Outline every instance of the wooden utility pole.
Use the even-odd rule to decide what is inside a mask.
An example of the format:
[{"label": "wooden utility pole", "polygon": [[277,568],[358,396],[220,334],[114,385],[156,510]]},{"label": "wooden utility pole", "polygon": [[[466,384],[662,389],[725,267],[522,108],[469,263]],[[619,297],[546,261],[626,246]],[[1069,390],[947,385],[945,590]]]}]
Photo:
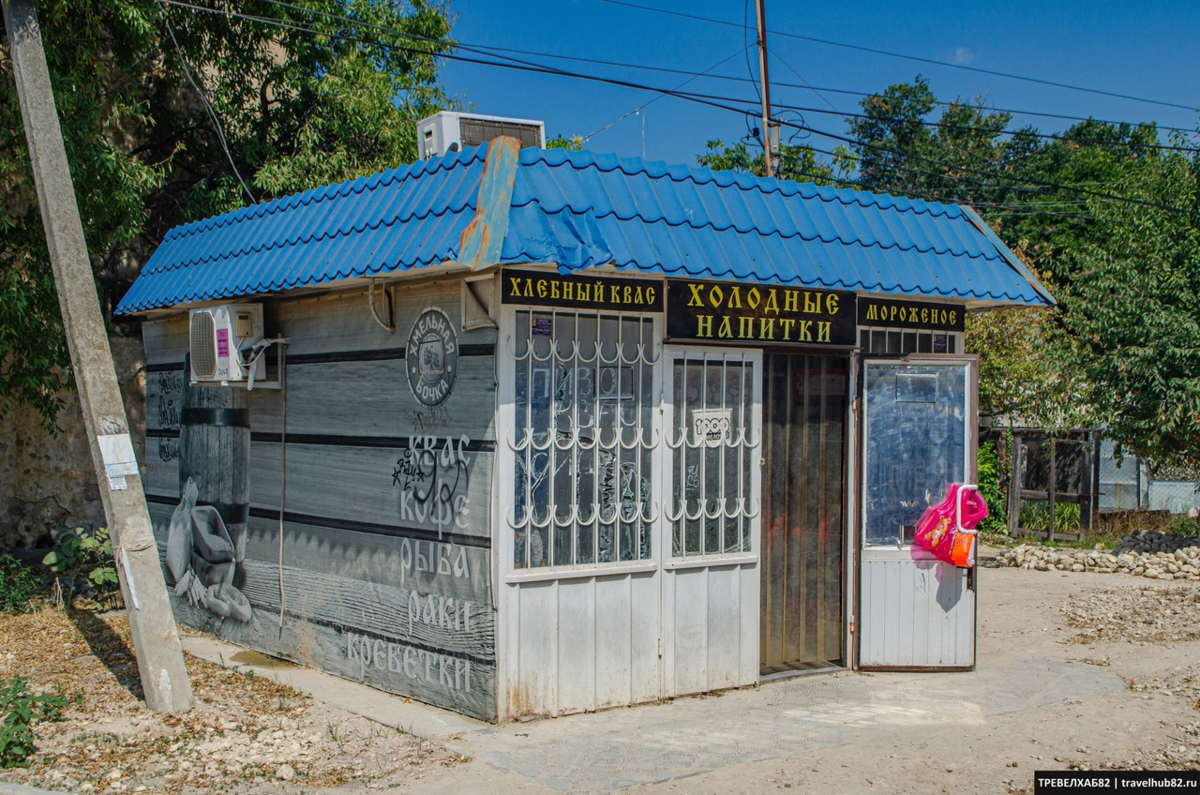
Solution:
[{"label": "wooden utility pole", "polygon": [[167,592],[131,440],[94,281],[63,142],[33,0],[0,0],[31,162],[73,368],[102,499],[109,524],[118,575],[127,610],[146,703],[155,712],[177,712],[191,709],[193,697]]},{"label": "wooden utility pole", "polygon": [[772,134],[774,127],[771,120],[768,69],[768,56],[766,40],[766,29],[764,0],[756,0],[757,38],[760,66],[763,141],[765,161],[765,172],[768,177],[774,176],[776,150],[777,142],[772,140]]}]

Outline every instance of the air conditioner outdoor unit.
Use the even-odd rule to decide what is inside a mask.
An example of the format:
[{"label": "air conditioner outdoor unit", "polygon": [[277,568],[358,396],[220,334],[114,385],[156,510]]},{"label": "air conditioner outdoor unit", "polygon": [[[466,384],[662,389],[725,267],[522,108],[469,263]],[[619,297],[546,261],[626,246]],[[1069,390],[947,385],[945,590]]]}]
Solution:
[{"label": "air conditioner outdoor unit", "polygon": [[501,135],[519,139],[522,148],[532,147],[545,148],[545,124],[541,121],[444,111],[418,122],[417,127],[419,159],[426,160],[468,147],[476,147]]},{"label": "air conditioner outdoor unit", "polygon": [[263,311],[261,304],[227,304],[191,310],[189,320],[190,378],[192,382],[242,383],[251,380],[266,380],[266,356],[253,357],[252,347],[264,338]]}]

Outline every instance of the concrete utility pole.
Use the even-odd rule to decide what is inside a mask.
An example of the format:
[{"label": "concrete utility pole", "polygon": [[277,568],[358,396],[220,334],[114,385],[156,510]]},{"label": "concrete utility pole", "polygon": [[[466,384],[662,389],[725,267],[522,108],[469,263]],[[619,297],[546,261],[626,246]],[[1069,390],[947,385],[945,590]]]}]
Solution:
[{"label": "concrete utility pole", "polygon": [[756,0],[757,38],[760,66],[763,138],[766,177],[775,176],[778,148],[778,127],[771,121],[768,70],[768,56],[766,40],[766,29],[764,0]]},{"label": "concrete utility pole", "polygon": [[28,146],[64,324],[99,487],[108,521],[147,706],[158,713],[190,710],[194,699],[166,589],[106,333],[69,170],[33,0],[0,0]]}]

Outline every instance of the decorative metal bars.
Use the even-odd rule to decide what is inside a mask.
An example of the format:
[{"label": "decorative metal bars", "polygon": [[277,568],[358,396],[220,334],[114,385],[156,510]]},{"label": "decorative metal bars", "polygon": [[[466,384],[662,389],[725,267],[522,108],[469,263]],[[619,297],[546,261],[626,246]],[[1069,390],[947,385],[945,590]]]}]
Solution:
[{"label": "decorative metal bars", "polygon": [[674,415],[666,436],[671,458],[671,495],[666,514],[672,533],[672,553],[675,558],[752,552],[751,523],[759,514],[759,498],[751,493],[754,453],[761,441],[752,437],[754,365],[738,354],[705,354],[699,352],[671,358]]},{"label": "decorative metal bars", "polygon": [[580,567],[647,560],[652,556],[652,530],[659,509],[654,501],[654,451],[658,444],[652,421],[657,402],[653,319],[551,311],[517,311],[514,337],[508,352],[515,362],[515,434],[508,442],[514,467],[514,509],[507,519],[515,537],[515,568]]}]

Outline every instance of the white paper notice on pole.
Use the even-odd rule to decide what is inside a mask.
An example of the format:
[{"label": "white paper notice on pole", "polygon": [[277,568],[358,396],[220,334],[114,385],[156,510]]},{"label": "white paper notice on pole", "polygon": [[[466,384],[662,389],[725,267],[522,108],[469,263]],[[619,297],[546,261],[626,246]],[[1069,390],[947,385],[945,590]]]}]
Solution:
[{"label": "white paper notice on pole", "polygon": [[114,490],[122,490],[126,488],[125,475],[138,475],[138,466],[134,452],[130,435],[124,434],[98,435],[97,440],[110,484],[110,488]]}]

